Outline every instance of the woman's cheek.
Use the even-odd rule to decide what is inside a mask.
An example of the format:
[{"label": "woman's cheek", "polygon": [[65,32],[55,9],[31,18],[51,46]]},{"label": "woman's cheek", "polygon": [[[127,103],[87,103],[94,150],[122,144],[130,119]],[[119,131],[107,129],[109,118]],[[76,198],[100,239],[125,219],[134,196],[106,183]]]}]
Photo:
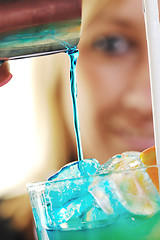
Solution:
[{"label": "woman's cheek", "polygon": [[96,65],[94,61],[86,61],[86,64],[80,66],[81,68],[81,78],[78,83],[79,88],[78,92],[83,94],[82,95],[85,97],[84,95],[87,95],[94,106],[94,108],[99,108],[99,111],[101,108],[105,108],[105,109],[113,107],[113,106],[118,100],[120,95],[123,90],[119,83],[121,80],[121,78],[119,74],[115,72],[114,68],[113,71],[106,66],[108,65],[101,64],[97,64]]},{"label": "woman's cheek", "polygon": [[115,60],[108,58],[102,58],[91,51],[85,49],[81,49],[77,65],[77,73],[78,77],[77,81],[78,87],[78,93],[81,97],[80,98],[84,105],[90,104],[92,108],[96,109],[97,112],[102,111],[106,111],[110,110],[118,104],[119,104],[124,95],[129,89],[132,82],[136,77],[135,65],[135,61],[132,57],[128,58],[115,59]]}]

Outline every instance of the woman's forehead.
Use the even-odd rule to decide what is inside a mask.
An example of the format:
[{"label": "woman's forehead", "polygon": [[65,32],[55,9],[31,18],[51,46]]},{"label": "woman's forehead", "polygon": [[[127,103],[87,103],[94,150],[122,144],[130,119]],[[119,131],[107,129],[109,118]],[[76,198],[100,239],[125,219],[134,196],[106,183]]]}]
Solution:
[{"label": "woman's forehead", "polygon": [[[97,15],[97,13],[99,13],[102,9],[107,8],[107,9],[110,8],[110,9],[113,8],[120,6],[118,5],[125,1],[129,1],[127,0],[91,0],[93,1],[89,0],[83,0],[83,13],[84,17],[90,16],[91,17]],[[132,0],[134,1],[136,0]]]},{"label": "woman's forehead", "polygon": [[[117,17],[117,19],[120,18],[132,19],[134,21],[138,22],[138,19],[141,18],[141,21],[143,17],[142,0],[98,0],[100,1],[95,0],[89,1],[91,0],[85,0],[84,6],[83,16],[83,20],[85,25],[91,24],[93,20],[97,21],[98,20],[103,20],[114,17],[113,18]],[[87,3],[90,2],[90,4]]]}]

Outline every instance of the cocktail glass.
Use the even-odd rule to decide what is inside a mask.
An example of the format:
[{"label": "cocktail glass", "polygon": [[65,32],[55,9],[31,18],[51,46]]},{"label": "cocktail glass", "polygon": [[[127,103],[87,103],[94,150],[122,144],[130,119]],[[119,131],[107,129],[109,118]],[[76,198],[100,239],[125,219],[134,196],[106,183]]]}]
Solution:
[{"label": "cocktail glass", "polygon": [[37,183],[29,184],[27,186],[29,192],[38,238],[40,240],[95,240],[160,240],[160,202],[159,185],[155,186],[153,182],[158,181],[158,166],[148,166],[130,169],[122,171],[117,171],[105,173],[100,173],[93,176],[84,177],[60,180],[55,180]]}]

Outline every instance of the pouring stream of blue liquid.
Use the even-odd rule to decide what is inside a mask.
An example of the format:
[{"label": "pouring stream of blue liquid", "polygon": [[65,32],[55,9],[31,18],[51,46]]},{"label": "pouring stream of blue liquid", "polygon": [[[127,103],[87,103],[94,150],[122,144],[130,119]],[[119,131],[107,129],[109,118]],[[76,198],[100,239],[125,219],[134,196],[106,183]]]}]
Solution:
[{"label": "pouring stream of blue liquid", "polygon": [[[76,49],[71,49],[73,50],[69,50],[68,53],[70,60],[70,85],[71,93],[73,108],[73,117],[75,132],[77,144],[77,151],[78,159],[79,161],[83,160],[83,156],[81,140],[80,133],[80,127],[78,114],[77,101],[77,90],[76,73],[76,67],[77,59],[79,55],[79,51]],[[81,168],[80,166],[79,164],[79,168]]]}]

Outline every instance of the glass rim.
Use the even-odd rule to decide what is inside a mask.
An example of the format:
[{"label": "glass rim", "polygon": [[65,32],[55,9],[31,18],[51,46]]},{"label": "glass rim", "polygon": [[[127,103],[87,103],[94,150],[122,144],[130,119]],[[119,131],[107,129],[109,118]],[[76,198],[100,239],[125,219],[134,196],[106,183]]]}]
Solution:
[{"label": "glass rim", "polygon": [[[78,180],[76,181],[83,179],[92,179],[100,177],[104,177],[109,175],[121,173],[125,172],[129,172],[143,170],[150,168],[155,168],[160,169],[160,164],[157,164],[153,165],[147,165],[135,168],[126,169],[120,170],[111,170],[105,173],[99,173],[91,175],[86,176],[74,177],[62,179],[55,179],[43,181],[37,182],[28,183],[27,182],[26,187],[28,191],[32,189],[36,189],[38,186],[38,188],[44,186],[48,187],[47,186],[46,184],[48,183],[52,184],[53,183],[59,183],[64,182]],[[159,173],[160,175],[160,172]],[[160,179],[160,176],[159,177]]]}]

